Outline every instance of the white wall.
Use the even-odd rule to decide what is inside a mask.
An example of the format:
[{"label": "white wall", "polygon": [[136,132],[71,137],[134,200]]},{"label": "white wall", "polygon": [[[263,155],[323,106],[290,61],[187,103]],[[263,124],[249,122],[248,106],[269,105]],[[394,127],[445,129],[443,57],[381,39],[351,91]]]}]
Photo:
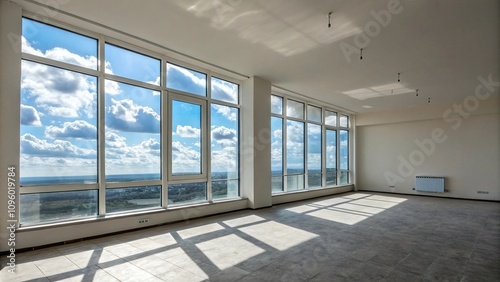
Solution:
[{"label": "white wall", "polygon": [[[480,102],[478,107],[462,107],[461,114],[454,105],[434,105],[396,111],[363,114],[357,115],[357,153],[357,189],[364,190],[474,199],[500,200],[500,98],[495,94]],[[442,194],[424,193],[414,191],[416,175],[444,176],[446,192]],[[478,191],[487,191],[489,194],[478,194]],[[459,106],[464,104],[454,103]]]}]

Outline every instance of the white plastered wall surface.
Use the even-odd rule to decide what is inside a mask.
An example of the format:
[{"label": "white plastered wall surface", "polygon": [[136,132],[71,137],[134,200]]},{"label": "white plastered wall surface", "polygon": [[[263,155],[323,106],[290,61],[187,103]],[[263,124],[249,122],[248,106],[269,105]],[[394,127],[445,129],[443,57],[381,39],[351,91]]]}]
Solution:
[{"label": "white plastered wall surface", "polygon": [[[463,101],[442,105],[426,105],[397,111],[361,114],[357,116],[357,188],[363,190],[471,199],[500,201],[500,99],[498,95],[498,86],[482,99],[467,98]],[[445,193],[423,193],[414,191],[416,176],[445,176]]]}]

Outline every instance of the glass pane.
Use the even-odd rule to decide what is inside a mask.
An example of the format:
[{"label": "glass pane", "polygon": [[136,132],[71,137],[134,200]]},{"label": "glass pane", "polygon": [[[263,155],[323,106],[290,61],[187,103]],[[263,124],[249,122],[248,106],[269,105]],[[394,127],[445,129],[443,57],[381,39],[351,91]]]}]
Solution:
[{"label": "glass pane", "polygon": [[281,115],[283,114],[282,110],[283,106],[283,98],[278,96],[272,95],[271,98],[271,111],[272,113]]},{"label": "glass pane", "polygon": [[272,192],[282,192],[283,190],[283,177],[281,176],[272,176]]},{"label": "glass pane", "polygon": [[307,157],[308,165],[308,187],[315,187],[322,186],[321,179],[322,153],[322,126],[313,124],[308,124],[308,135],[307,133],[308,141],[308,153]]},{"label": "glass pane", "polygon": [[349,172],[347,171],[341,171],[340,184],[348,184],[349,182]]},{"label": "glass pane", "polygon": [[198,183],[174,184],[168,185],[168,204],[180,204],[196,202],[205,201],[207,200],[206,186],[206,182],[202,182]]},{"label": "glass pane", "polygon": [[304,104],[302,103],[291,100],[288,100],[287,103],[287,116],[290,117],[302,119],[304,118]]},{"label": "glass pane", "polygon": [[311,121],[321,123],[322,121],[322,109],[314,106],[308,105],[307,108],[307,117],[309,121]]},{"label": "glass pane", "polygon": [[326,156],[326,185],[337,185],[337,180],[336,157],[336,146],[337,132],[334,130],[326,130],[326,151],[327,149]]},{"label": "glass pane", "polygon": [[20,132],[20,174],[22,186],[31,185],[97,183],[97,78],[95,77],[27,61],[22,61]]},{"label": "glass pane", "polygon": [[304,156],[304,123],[300,122],[293,121],[287,120],[287,142],[286,146],[287,150],[287,174],[304,174]]},{"label": "glass pane", "polygon": [[239,85],[234,83],[229,82],[212,76],[211,83],[211,91],[212,99],[216,99],[230,103],[238,104]]},{"label": "glass pane", "polygon": [[239,196],[239,180],[223,180],[221,181],[212,181],[212,199],[219,199],[234,198]]},{"label": "glass pane", "polygon": [[106,80],[105,94],[105,119],[106,131],[105,160],[106,182],[120,182],[150,180],[159,180],[161,171],[161,139],[160,135],[161,109],[161,100],[160,92],[127,84]]},{"label": "glass pane", "polygon": [[160,60],[110,44],[105,44],[105,58],[106,62],[105,69],[106,73],[112,74],[156,85],[160,85],[160,81],[161,65]]},{"label": "glass pane", "polygon": [[96,70],[98,65],[97,54],[97,40],[92,38],[49,25],[38,22],[27,18],[22,18],[22,52],[31,54],[55,60]]},{"label": "glass pane", "polygon": [[325,113],[325,124],[331,126],[337,126],[337,113],[335,112],[330,111],[326,110]]},{"label": "glass pane", "polygon": [[329,186],[333,185],[337,185],[337,173],[336,169],[328,168],[327,167],[326,174],[326,185]]},{"label": "glass pane", "polygon": [[172,150],[171,154],[172,160],[172,175],[183,175],[202,174],[201,143],[202,145],[201,129],[201,113],[202,109],[200,105],[181,101],[173,100],[171,112],[172,116],[171,120],[172,124]]},{"label": "glass pane", "polygon": [[348,145],[349,139],[348,141],[349,136],[349,132],[345,130],[340,130],[340,157],[339,155],[340,161],[340,169],[343,170],[348,170],[349,168],[349,162],[348,158],[349,154],[349,143]]},{"label": "glass pane", "polygon": [[312,189],[317,188],[321,188],[322,186],[322,174],[321,172],[313,171],[315,172],[310,172],[308,175],[308,188]]},{"label": "glass pane", "polygon": [[271,117],[271,133],[272,131],[271,138],[271,168],[272,176],[283,176],[283,119],[275,117]]},{"label": "glass pane", "polygon": [[343,127],[347,127],[349,126],[348,121],[349,120],[348,116],[342,115],[340,117],[340,126]]},{"label": "glass pane", "polygon": [[51,193],[21,194],[20,197],[20,222],[23,224],[34,224],[49,221],[71,219],[82,217],[97,216],[97,190],[87,190],[85,191],[55,192]]},{"label": "glass pane", "polygon": [[295,191],[304,189],[304,175],[290,175],[285,177],[287,182],[287,191]]},{"label": "glass pane", "polygon": [[127,211],[156,207],[161,207],[161,186],[145,186],[143,187],[126,188],[112,189],[106,189],[106,212],[109,213]]},{"label": "glass pane", "polygon": [[182,91],[202,96],[206,96],[206,88],[207,90],[206,81],[206,74],[205,74],[185,68],[173,64],[167,63],[167,87],[173,89]]},{"label": "glass pane", "polygon": [[[230,179],[237,180],[239,176],[239,109],[213,104],[212,103],[211,110],[211,174],[212,180],[223,180]],[[231,191],[230,195],[234,197],[238,196],[238,192]],[[212,189],[214,198],[216,192]]]}]

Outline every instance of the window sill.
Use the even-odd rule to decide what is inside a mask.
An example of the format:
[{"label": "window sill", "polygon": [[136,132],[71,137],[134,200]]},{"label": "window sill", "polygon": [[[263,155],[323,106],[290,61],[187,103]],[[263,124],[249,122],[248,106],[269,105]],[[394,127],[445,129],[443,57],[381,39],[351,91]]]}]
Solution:
[{"label": "window sill", "polygon": [[346,184],[331,186],[317,188],[311,189],[306,189],[290,191],[286,192],[284,191],[280,192],[272,193],[272,197],[277,196],[287,195],[294,194],[311,192],[318,191],[330,190],[348,187],[355,185],[351,183],[350,184]]},{"label": "window sill", "polygon": [[[242,201],[246,201],[246,198],[238,197],[239,198],[223,199],[209,202],[207,201],[194,203],[186,205],[171,206],[167,208],[155,208],[131,211],[127,211],[110,214],[104,216],[100,216],[80,218],[47,222],[23,226],[19,227],[15,232],[28,232],[30,231],[47,229],[75,225],[79,225],[93,223],[125,218],[130,217],[137,217],[161,213],[177,211],[203,207],[220,204]],[[151,224],[149,225],[144,225],[144,227],[150,227],[158,224]]]}]

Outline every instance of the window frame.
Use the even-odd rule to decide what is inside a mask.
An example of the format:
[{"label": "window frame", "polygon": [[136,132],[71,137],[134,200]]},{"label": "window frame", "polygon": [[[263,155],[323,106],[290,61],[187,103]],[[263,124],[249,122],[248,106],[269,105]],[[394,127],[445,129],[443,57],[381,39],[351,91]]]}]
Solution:
[{"label": "window frame", "polygon": [[[168,173],[167,177],[170,182],[169,184],[178,184],[178,181],[185,181],[197,180],[194,182],[207,181],[207,170],[208,166],[207,151],[208,151],[206,139],[207,139],[207,101],[204,99],[197,99],[194,97],[187,97],[177,92],[170,90],[168,93],[168,109],[169,113],[167,121],[168,125],[167,136],[167,147],[168,149],[167,154],[171,156],[167,158]],[[172,108],[174,100],[180,102],[192,104],[200,106],[200,142],[201,140],[200,149],[200,168],[201,172],[200,174],[196,174],[174,175],[172,171],[172,137],[173,133],[172,122]]]},{"label": "window frame", "polygon": [[[145,186],[161,186],[161,206],[157,207],[118,212],[113,212],[112,215],[119,214],[131,215],[148,211],[167,210],[181,206],[192,206],[200,202],[168,205],[168,185],[198,182],[206,182],[207,203],[241,199],[241,175],[242,149],[243,143],[241,139],[242,123],[241,107],[242,101],[242,81],[221,73],[190,64],[130,43],[106,36],[100,33],[93,32],[51,19],[44,21],[37,20],[37,15],[25,11],[21,17],[96,40],[97,68],[93,69],[23,52],[21,52],[21,61],[28,61],[96,77],[97,85],[96,89],[97,95],[96,117],[97,137],[97,183],[85,184],[61,184],[37,186],[25,186],[19,188],[20,195],[26,194],[60,192],[97,190],[97,218],[104,217],[108,214],[106,207],[106,189],[124,189]],[[106,182],[105,161],[106,146],[105,141],[105,118],[106,112],[105,105],[105,80],[122,83],[160,92],[160,161],[160,180],[151,180],[124,182]],[[212,199],[211,160],[211,140],[210,136],[211,120],[210,108],[214,104],[238,109],[238,146],[237,179],[232,178],[226,180],[238,181],[238,197]],[[170,108],[173,97],[177,97],[179,101],[194,102],[202,105],[201,122],[202,131],[201,135],[202,151],[202,174],[189,177],[171,175],[171,163],[170,152],[172,145]],[[105,72],[106,55],[105,50],[106,43],[120,48],[159,60],[160,64],[160,83],[157,85]],[[204,74],[206,78],[206,91],[205,96],[173,89],[167,87],[167,67],[168,63]],[[212,98],[212,89],[211,85],[212,77],[238,85],[237,104]],[[40,226],[56,222],[70,222],[82,219],[78,217],[55,221],[30,223],[22,226]]]},{"label": "window frame", "polygon": [[[278,114],[271,111],[271,117],[282,118],[282,136],[283,140],[282,149],[282,191],[272,191],[272,195],[279,195],[280,193],[295,192],[298,190],[287,191],[287,153],[286,142],[288,133],[286,128],[288,120],[304,122],[304,173],[302,174],[304,178],[304,188],[299,190],[315,190],[336,187],[340,187],[352,184],[351,171],[352,158],[351,143],[352,138],[351,123],[352,115],[334,108],[330,106],[302,100],[282,94],[271,93],[271,100],[274,95],[282,99],[282,113]],[[308,182],[309,174],[308,160],[309,158],[308,148],[309,138],[308,134],[309,124],[317,125],[321,126],[321,187],[310,187]],[[327,183],[327,145],[326,134],[328,130],[334,131],[336,140],[335,161],[335,169],[336,183],[333,185]],[[348,168],[340,170],[340,130],[348,132]],[[296,118],[288,116],[286,111],[288,100],[304,104],[303,113],[303,119]],[[312,107],[321,109],[321,122],[309,120],[308,111],[308,107]],[[328,125],[326,121],[328,111],[335,114],[335,125]],[[342,173],[348,173],[348,183],[340,184],[340,178]],[[347,127],[340,127],[340,116],[345,116],[348,120]]]}]

